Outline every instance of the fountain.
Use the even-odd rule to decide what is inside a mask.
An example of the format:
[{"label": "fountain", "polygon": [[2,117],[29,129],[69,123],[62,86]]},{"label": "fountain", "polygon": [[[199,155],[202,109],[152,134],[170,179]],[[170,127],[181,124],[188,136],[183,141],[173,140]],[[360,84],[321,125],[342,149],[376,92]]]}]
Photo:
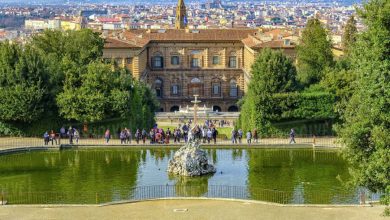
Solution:
[{"label": "fountain", "polygon": [[173,159],[170,160],[168,166],[168,172],[176,175],[187,176],[197,176],[204,175],[216,172],[216,168],[212,165],[208,163],[208,160],[206,152],[200,148],[200,142],[195,138],[193,134],[193,130],[196,126],[197,118],[197,104],[201,102],[197,99],[198,95],[194,95],[195,99],[192,103],[194,103],[194,126],[191,130],[190,128],[188,134],[188,139],[187,143],[176,152],[175,153]]}]

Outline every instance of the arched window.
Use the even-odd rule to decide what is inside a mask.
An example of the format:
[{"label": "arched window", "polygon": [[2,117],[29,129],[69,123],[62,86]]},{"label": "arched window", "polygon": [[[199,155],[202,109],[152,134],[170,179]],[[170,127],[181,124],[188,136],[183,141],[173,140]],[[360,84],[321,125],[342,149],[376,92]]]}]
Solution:
[{"label": "arched window", "polygon": [[163,68],[163,57],[161,53],[158,52],[154,54],[152,58],[152,67],[155,68]]},{"label": "arched window", "polygon": [[161,79],[156,79],[154,83],[154,86],[157,98],[158,97],[162,97],[162,89],[163,83]]},{"label": "arched window", "polygon": [[238,91],[237,84],[236,80],[232,79],[230,82],[230,96],[233,97],[237,97],[238,95]]},{"label": "arched window", "polygon": [[221,107],[219,106],[213,106],[213,111],[217,112],[221,112]]},{"label": "arched window", "polygon": [[176,106],[172,106],[170,109],[170,113],[171,112],[179,111],[179,106],[175,105]]},{"label": "arched window", "polygon": [[232,107],[231,105],[228,109],[228,112],[238,112],[238,107],[234,105]]},{"label": "arched window", "polygon": [[191,82],[192,84],[201,83],[201,80],[200,79],[195,77],[196,78],[191,79]]},{"label": "arched window", "polygon": [[189,89],[190,89],[189,92],[190,96],[195,95],[201,95],[201,90],[202,86],[201,82],[202,83],[200,79],[195,77],[191,79]]}]

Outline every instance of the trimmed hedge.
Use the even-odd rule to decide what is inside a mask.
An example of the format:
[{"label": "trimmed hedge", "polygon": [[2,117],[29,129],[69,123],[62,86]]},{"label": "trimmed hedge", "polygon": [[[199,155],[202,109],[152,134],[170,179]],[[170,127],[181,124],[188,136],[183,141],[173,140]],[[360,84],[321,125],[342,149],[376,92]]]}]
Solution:
[{"label": "trimmed hedge", "polygon": [[334,118],[333,106],[335,101],[334,95],[324,92],[302,93],[295,92],[293,93],[278,93],[273,95],[271,101],[270,106],[271,108],[268,116],[265,117],[272,122],[277,122],[291,120],[303,120],[307,119],[314,120],[330,119]]}]

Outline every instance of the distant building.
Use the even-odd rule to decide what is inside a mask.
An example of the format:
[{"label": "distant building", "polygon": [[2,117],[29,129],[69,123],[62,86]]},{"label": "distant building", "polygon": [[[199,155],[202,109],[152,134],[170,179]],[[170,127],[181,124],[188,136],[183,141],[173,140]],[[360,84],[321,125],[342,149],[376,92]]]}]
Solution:
[{"label": "distant building", "polygon": [[154,90],[160,102],[160,111],[168,112],[178,110],[180,106],[187,106],[195,94],[199,95],[203,104],[221,112],[232,112],[240,110],[236,102],[244,95],[251,77],[251,67],[260,51],[264,48],[268,48],[281,50],[288,56],[295,58],[295,33],[289,30],[236,29],[189,29],[182,18],[187,14],[181,9],[185,8],[183,1],[179,0],[176,21],[176,29],[146,29],[114,31],[106,35],[103,56],[108,62],[114,60],[118,65],[128,68],[136,79],[146,81]]}]

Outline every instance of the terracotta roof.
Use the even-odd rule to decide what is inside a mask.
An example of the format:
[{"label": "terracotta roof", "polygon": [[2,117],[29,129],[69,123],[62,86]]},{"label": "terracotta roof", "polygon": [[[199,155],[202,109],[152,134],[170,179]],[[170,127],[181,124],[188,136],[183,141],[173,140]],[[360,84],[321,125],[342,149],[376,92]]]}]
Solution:
[{"label": "terracotta roof", "polygon": [[255,29],[211,29],[189,30],[166,29],[162,30],[151,30],[149,31],[145,29],[140,29],[136,30],[131,30],[126,32],[140,36],[144,39],[152,41],[213,41],[240,41],[245,38],[250,34],[253,34],[258,31]]},{"label": "terracotta roof", "polygon": [[248,36],[248,37],[242,40],[242,41],[246,46],[251,47],[255,46],[260,43],[261,43],[261,41],[252,36]]},{"label": "terracotta roof", "polygon": [[263,42],[251,47],[252,48],[256,49],[263,48],[295,48],[295,45],[293,44],[286,45],[284,40],[271,40],[273,41]]},{"label": "terracotta roof", "polygon": [[117,39],[113,38],[106,38],[104,47],[107,48],[140,48],[140,46],[135,44],[130,43],[132,42]]},{"label": "terracotta roof", "polygon": [[117,18],[110,18],[100,17],[96,19],[98,22],[105,23],[118,23],[121,21]]}]

